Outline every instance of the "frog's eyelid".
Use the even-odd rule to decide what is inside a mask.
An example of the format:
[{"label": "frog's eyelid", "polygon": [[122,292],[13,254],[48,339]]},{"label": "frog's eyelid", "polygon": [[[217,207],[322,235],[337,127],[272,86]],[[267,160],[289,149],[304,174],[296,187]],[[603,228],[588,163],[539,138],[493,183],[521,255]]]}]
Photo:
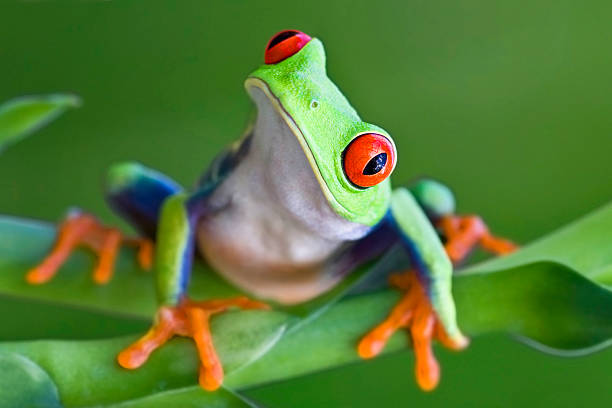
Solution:
[{"label": "frog's eyelid", "polygon": [[265,50],[264,59],[265,64],[276,64],[292,56],[301,50],[311,39],[311,37],[304,33],[296,30],[285,30],[274,35],[268,43]]},{"label": "frog's eyelid", "polygon": [[282,31],[274,36],[270,41],[267,46],[266,49],[268,50],[272,48],[276,45],[289,38],[298,34],[299,34],[299,31],[293,30],[285,30],[287,31]]}]

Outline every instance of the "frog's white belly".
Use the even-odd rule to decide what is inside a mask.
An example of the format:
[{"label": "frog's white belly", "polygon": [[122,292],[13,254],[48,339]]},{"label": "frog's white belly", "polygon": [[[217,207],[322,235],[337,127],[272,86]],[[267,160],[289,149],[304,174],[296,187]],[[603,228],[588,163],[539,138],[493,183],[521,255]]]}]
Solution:
[{"label": "frog's white belly", "polygon": [[207,262],[229,281],[248,292],[264,298],[272,299],[284,303],[295,303],[309,299],[329,289],[336,283],[337,279],[324,272],[322,267],[326,259],[342,245],[342,241],[326,239],[301,229],[283,216],[269,207],[233,203],[230,207],[212,216],[203,219],[198,229],[198,245]]},{"label": "frog's white belly", "polygon": [[198,246],[206,261],[232,283],[255,295],[285,303],[298,303],[319,295],[334,286],[340,277],[324,272],[325,261],[351,241],[365,236],[370,227],[347,220],[335,213],[327,201],[299,142],[280,116],[276,113],[263,93],[255,90],[253,97],[258,107],[258,115],[248,154],[215,191],[210,200],[211,207],[215,209],[201,220],[197,234]]}]

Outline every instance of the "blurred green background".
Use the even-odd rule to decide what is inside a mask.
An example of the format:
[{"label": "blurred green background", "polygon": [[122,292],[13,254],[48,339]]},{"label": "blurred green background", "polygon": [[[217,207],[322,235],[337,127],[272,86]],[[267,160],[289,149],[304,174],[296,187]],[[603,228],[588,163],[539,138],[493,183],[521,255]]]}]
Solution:
[{"label": "blurred green background", "polygon": [[[496,231],[525,243],[605,203],[612,197],[612,3],[608,1],[531,1],[443,0],[264,2],[242,1],[122,1],[1,2],[0,8],[0,101],[19,95],[71,91],[81,96],[85,104],[5,153],[0,160],[0,212],[57,221],[69,206],[81,206],[114,223],[120,222],[103,203],[100,185],[109,164],[121,160],[137,160],[163,171],[190,186],[217,151],[239,135],[252,110],[241,84],[248,73],[263,62],[263,48],[271,35],[281,29],[296,28],[322,39],[326,47],[329,73],[366,120],[381,125],[394,136],[400,153],[393,183],[401,185],[420,175],[431,175],[453,186],[462,212],[480,212]],[[436,392],[424,395],[414,384],[411,353],[405,352],[252,390],[248,394],[272,407],[524,406],[610,406],[612,349],[579,359],[563,359],[538,353],[502,335],[477,338],[466,352],[454,354],[438,349],[443,371],[442,383]]]}]

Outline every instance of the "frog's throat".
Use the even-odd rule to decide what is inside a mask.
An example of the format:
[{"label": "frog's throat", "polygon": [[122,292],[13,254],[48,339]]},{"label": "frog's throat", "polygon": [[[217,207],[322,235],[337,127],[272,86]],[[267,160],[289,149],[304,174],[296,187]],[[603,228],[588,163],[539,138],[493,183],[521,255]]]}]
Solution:
[{"label": "frog's throat", "polygon": [[245,82],[246,89],[252,88],[258,88],[264,93],[271,103],[274,108],[290,129],[298,141],[316,178],[319,185],[324,195],[333,208],[341,208],[344,210],[341,215],[348,213],[352,215],[352,211],[347,208],[340,202],[335,197],[324,179],[308,143],[299,127],[288,112],[284,108],[277,97],[271,91],[266,83],[260,79],[253,77],[248,77]]}]

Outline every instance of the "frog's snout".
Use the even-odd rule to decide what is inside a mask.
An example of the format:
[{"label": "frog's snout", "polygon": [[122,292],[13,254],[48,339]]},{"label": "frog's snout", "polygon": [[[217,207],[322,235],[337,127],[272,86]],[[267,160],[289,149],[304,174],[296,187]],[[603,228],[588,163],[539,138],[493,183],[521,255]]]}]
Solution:
[{"label": "frog's snout", "polygon": [[300,51],[311,39],[311,37],[301,31],[295,30],[283,30],[272,37],[266,46],[264,58],[265,64],[275,64],[288,58]]}]

